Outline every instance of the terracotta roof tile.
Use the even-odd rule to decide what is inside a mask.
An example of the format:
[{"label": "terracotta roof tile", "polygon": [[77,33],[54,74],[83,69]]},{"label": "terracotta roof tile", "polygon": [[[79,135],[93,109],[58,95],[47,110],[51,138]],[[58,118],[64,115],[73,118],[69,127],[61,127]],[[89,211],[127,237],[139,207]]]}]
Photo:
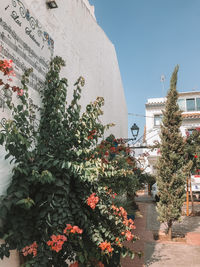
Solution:
[{"label": "terracotta roof tile", "polygon": [[165,103],[165,101],[156,101],[154,102],[150,102],[146,103],[146,106],[150,106],[153,105],[151,106],[156,105],[164,105]]},{"label": "terracotta roof tile", "polygon": [[189,119],[193,119],[200,118],[200,113],[182,113],[182,117],[187,119],[188,118]]}]

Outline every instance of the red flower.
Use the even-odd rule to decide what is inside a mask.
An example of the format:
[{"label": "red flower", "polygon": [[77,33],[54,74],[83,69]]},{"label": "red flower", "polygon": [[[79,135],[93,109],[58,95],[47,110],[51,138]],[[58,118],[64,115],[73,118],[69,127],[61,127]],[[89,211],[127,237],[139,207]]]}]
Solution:
[{"label": "red flower", "polygon": [[11,60],[4,60],[3,68],[12,68],[12,65],[13,61]]},{"label": "red flower", "polygon": [[109,152],[107,150],[105,153],[105,156],[108,156],[109,154]]},{"label": "red flower", "polygon": [[125,235],[127,240],[129,241],[133,239],[134,235],[132,235],[130,231],[127,231]]},{"label": "red flower", "polygon": [[26,247],[22,249],[22,253],[25,257],[26,256],[29,254],[33,254],[33,256],[34,258],[37,254],[37,248],[38,246],[36,242],[35,242],[29,246],[26,246]]},{"label": "red flower", "polygon": [[71,230],[72,228],[71,224],[67,224],[66,226],[67,226],[64,230],[64,231],[62,232],[67,233],[67,230]]},{"label": "red flower", "polygon": [[112,197],[114,200],[117,195],[115,192],[112,196]]},{"label": "red flower", "polygon": [[24,92],[23,93],[23,89],[19,89],[17,92],[17,93],[18,96],[22,96]]},{"label": "red flower", "polygon": [[69,267],[78,267],[79,265],[79,264],[76,260],[76,262],[71,264]]},{"label": "red flower", "polygon": [[89,196],[91,197],[88,197],[87,201],[87,205],[91,207],[93,209],[95,209],[96,205],[99,201],[99,199],[96,195],[95,197],[96,193],[94,193]]},{"label": "red flower", "polygon": [[106,251],[109,253],[110,253],[114,250],[113,249],[111,246],[110,242],[105,241],[105,242],[100,243],[99,248],[100,246],[101,250]]},{"label": "red flower", "polygon": [[82,234],[83,232],[84,231],[77,226],[73,226],[70,224],[65,225],[67,226],[63,231],[64,234],[69,235],[71,233],[76,234],[74,233]]},{"label": "red flower", "polygon": [[75,231],[75,233],[82,234],[83,230],[81,229],[77,226],[73,226],[73,231]]},{"label": "red flower", "polygon": [[194,157],[197,158],[199,157],[195,154]]},{"label": "red flower", "polygon": [[69,224],[66,225],[68,226],[64,229],[63,233],[67,234],[70,233],[75,233],[82,234],[83,230],[81,229],[77,226],[72,226]]},{"label": "red flower", "polygon": [[14,76],[14,72],[12,64],[13,64],[13,61],[11,60],[0,60],[0,72],[1,70],[4,74],[5,75],[9,75],[7,76],[12,75]]},{"label": "red flower", "polygon": [[111,152],[115,152],[115,147],[112,147],[110,148]]},{"label": "red flower", "polygon": [[62,248],[62,244],[63,245],[66,240],[67,242],[67,240],[66,236],[62,235],[52,235],[51,238],[53,240],[49,240],[47,243],[48,246],[51,246],[51,249],[57,251],[55,252],[59,252]]}]

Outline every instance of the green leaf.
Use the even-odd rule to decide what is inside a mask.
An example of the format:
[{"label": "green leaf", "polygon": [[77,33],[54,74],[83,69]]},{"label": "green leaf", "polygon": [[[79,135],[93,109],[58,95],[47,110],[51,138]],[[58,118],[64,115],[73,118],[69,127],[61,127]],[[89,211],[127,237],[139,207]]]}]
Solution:
[{"label": "green leaf", "polygon": [[82,263],[86,262],[85,261],[85,259],[83,255],[81,255],[83,254],[79,255],[79,261]]},{"label": "green leaf", "polygon": [[21,198],[23,196],[23,192],[21,191],[17,191],[19,192],[16,192],[13,194],[19,198]]},{"label": "green leaf", "polygon": [[34,205],[35,205],[34,201],[30,198],[28,197],[29,198],[18,200],[20,201],[17,201],[16,205],[20,205],[26,207],[24,208],[29,209]]},{"label": "green leaf", "polygon": [[70,162],[66,162],[66,167],[69,169],[71,167],[72,163]]},{"label": "green leaf", "polygon": [[3,145],[4,141],[4,137],[5,137],[3,133],[0,132],[0,145]]},{"label": "green leaf", "polygon": [[5,160],[9,158],[10,157],[10,153],[8,153],[7,155],[6,153]]},{"label": "green leaf", "polygon": [[23,110],[23,105],[19,105],[17,106],[18,112],[19,112]]}]

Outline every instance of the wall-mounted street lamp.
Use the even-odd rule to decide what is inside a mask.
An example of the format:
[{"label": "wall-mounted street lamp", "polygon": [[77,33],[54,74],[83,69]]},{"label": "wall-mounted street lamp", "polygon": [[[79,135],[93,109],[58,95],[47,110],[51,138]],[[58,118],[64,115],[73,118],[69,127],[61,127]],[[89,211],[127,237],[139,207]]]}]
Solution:
[{"label": "wall-mounted street lamp", "polygon": [[130,141],[135,141],[137,137],[139,132],[139,128],[136,124],[135,122],[130,129],[131,129],[131,131],[133,138],[124,138],[123,141],[124,142],[126,143]]},{"label": "wall-mounted street lamp", "polygon": [[58,6],[55,0],[47,0],[46,5],[47,3],[48,8],[51,9],[58,8]]},{"label": "wall-mounted street lamp", "polygon": [[131,128],[132,136],[133,136],[133,140],[136,140],[137,137],[139,132],[139,127],[134,123]]}]

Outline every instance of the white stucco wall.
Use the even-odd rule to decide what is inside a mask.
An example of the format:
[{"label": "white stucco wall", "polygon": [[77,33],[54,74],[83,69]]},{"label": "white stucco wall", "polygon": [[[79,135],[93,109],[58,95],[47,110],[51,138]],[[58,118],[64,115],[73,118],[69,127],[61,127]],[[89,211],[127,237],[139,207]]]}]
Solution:
[{"label": "white stucco wall", "polygon": [[145,111],[146,119],[146,141],[148,145],[153,145],[154,143],[154,141],[159,141],[159,135],[160,127],[158,126],[154,126],[154,115],[158,115],[162,114],[162,111],[160,110],[164,109],[164,104],[163,106],[159,105],[157,106],[146,106],[146,113]]},{"label": "white stucco wall", "polygon": [[[128,127],[127,108],[115,48],[100,26],[97,24],[94,12],[94,7],[90,6],[88,0],[56,0],[58,7],[57,9],[47,9],[45,1],[37,0],[25,0],[22,1],[40,22],[54,40],[55,44],[55,48],[54,55],[62,56],[66,62],[66,66],[62,71],[62,75],[68,78],[69,84],[69,100],[73,90],[73,84],[79,76],[83,76],[86,80],[86,84],[83,90],[81,104],[83,108],[91,101],[95,100],[97,96],[101,96],[105,98],[104,114],[100,120],[105,124],[115,122],[116,126],[110,129],[106,135],[112,133],[117,137],[127,137],[128,133]],[[2,147],[0,151],[0,194],[4,193],[8,185],[11,176],[9,164],[4,159],[5,152]],[[15,267],[19,265],[18,261],[15,259],[15,264],[11,261],[0,261],[0,267],[10,266]],[[5,108],[4,112],[0,108],[0,119],[3,117],[9,117],[9,112]],[[38,93],[31,89],[31,96],[39,103]],[[4,12],[4,6],[0,12]],[[24,35],[20,33],[22,39]]]},{"label": "white stucco wall", "polygon": [[102,96],[105,100],[104,115],[101,122],[108,123],[113,122],[117,125],[110,131],[118,137],[126,137],[127,135],[128,124],[127,119],[127,111],[123,88],[119,68],[116,54],[114,46],[101,28],[100,28],[91,12],[86,5],[87,0],[57,0],[58,8],[56,9],[48,10],[44,4],[41,4],[41,0],[26,0],[25,2],[27,3],[38,17],[43,26],[47,29],[49,33],[55,40],[55,55],[60,55],[66,60],[66,67],[62,73],[69,79],[69,83],[72,91],[72,86],[76,79],[81,75],[86,79],[86,84],[83,90],[83,94],[81,102],[83,107],[90,101],[94,100],[98,96]]},{"label": "white stucco wall", "polygon": [[[70,100],[73,90],[73,85],[79,76],[83,76],[87,82],[83,90],[81,102],[83,110],[88,103],[95,100],[97,96],[101,96],[105,98],[104,115],[100,118],[104,124],[113,123],[117,126],[111,128],[105,135],[112,133],[118,138],[123,137],[127,137],[128,123],[126,103],[116,54],[114,46],[110,41],[102,29],[98,25],[94,16],[94,9],[89,4],[88,0],[57,0],[58,9],[48,9],[46,5],[39,0],[23,0],[25,6],[34,16],[53,39],[55,44],[54,55],[62,56],[66,62],[66,66],[62,71],[62,75],[68,78],[69,82],[69,95],[67,100]],[[27,34],[23,35],[24,30],[22,26],[17,25],[15,21],[11,18],[12,10],[15,10],[19,16],[19,21],[23,23],[30,23],[24,18],[20,17],[20,5],[16,4],[17,8],[14,8],[13,3],[17,3],[17,1],[6,0],[0,9],[4,22],[7,16],[8,23],[16,32],[30,47],[36,44],[31,40]],[[10,170],[6,168],[3,159],[5,153],[1,150],[0,159],[2,165],[0,182],[0,194],[6,190],[1,185],[3,184],[7,185]],[[30,94],[37,104],[41,102],[40,101],[38,92],[30,88]],[[0,119],[5,116],[7,119],[10,115],[6,108],[3,112],[1,108]],[[2,33],[5,37],[10,38],[7,30],[1,26]],[[36,32],[32,31],[35,35],[36,40],[38,37]],[[12,54],[12,49],[9,47],[10,54]],[[38,55],[40,50],[37,50]],[[16,43],[14,39],[12,41]]]}]

